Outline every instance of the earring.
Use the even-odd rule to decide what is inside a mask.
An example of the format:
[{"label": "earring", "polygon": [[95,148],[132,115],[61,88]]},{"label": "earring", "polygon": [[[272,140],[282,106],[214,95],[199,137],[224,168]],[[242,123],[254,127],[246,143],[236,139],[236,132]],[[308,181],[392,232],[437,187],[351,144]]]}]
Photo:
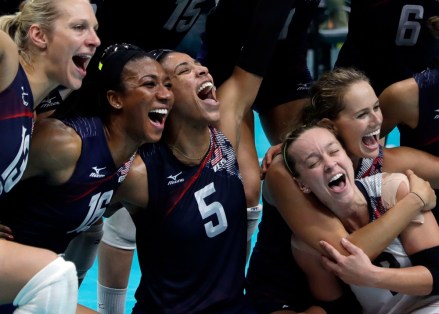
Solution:
[{"label": "earring", "polygon": [[302,190],[304,193],[310,193],[310,191],[309,187],[303,187]]}]

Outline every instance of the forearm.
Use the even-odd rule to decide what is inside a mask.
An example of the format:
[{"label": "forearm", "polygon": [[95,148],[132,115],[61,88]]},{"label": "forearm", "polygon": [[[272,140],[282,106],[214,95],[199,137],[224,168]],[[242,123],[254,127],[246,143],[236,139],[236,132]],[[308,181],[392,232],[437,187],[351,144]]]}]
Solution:
[{"label": "forearm", "polygon": [[400,268],[389,268],[375,267],[373,271],[371,271],[371,279],[363,284],[366,286],[385,289],[409,295],[429,295],[432,289],[433,281],[432,276],[429,270],[423,266],[412,266],[414,267]]},{"label": "forearm", "polygon": [[421,201],[414,193],[410,193],[401,200],[393,207],[386,212],[383,216],[350,234],[347,238],[354,244],[362,249],[371,260],[375,259],[407,226],[423,206]]}]

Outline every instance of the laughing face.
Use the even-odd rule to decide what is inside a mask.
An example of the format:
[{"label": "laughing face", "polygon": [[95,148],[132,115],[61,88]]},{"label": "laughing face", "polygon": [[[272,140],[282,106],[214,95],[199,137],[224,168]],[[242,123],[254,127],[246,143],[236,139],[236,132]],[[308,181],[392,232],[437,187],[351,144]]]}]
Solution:
[{"label": "laughing face", "polygon": [[350,204],[354,197],[354,174],[352,162],[339,142],[334,135],[327,129],[319,127],[314,127],[303,132],[289,147],[287,153],[295,162],[295,168],[299,176],[295,178],[303,192],[308,193],[313,192],[324,204],[330,208],[334,208],[334,204]]},{"label": "laughing face", "polygon": [[175,102],[173,112],[182,116],[189,123],[191,121],[212,123],[219,120],[219,103],[216,97],[215,88],[212,77],[209,73],[207,68],[203,66],[198,62],[186,54],[177,52],[171,52],[162,60],[162,65],[165,69],[171,78],[172,84],[172,89],[175,96]]},{"label": "laughing face", "polygon": [[363,157],[370,158],[374,158],[378,156],[379,148],[379,136],[381,125],[383,120],[377,97],[370,84],[364,81],[360,81],[351,85],[348,89],[343,99],[344,109],[340,112],[338,117],[334,122],[337,128],[339,135],[343,139],[347,151],[354,161]]},{"label": "laughing face", "polygon": [[59,18],[54,23],[53,28],[47,39],[47,56],[46,60],[50,60],[48,66],[49,76],[55,81],[71,89],[77,89],[81,86],[82,81],[86,74],[86,68],[91,58],[100,44],[100,41],[96,34],[97,26],[97,21],[93,9],[88,0],[66,0],[57,2],[58,9],[61,13]]},{"label": "laughing face", "polygon": [[150,58],[145,57],[128,62],[125,66],[123,72],[124,91],[116,96],[111,103],[113,107],[122,110],[125,117],[125,128],[133,138],[141,144],[148,142],[157,142],[161,138],[164,128],[166,119],[172,107],[174,98],[171,89],[172,86],[170,80],[158,62]]}]

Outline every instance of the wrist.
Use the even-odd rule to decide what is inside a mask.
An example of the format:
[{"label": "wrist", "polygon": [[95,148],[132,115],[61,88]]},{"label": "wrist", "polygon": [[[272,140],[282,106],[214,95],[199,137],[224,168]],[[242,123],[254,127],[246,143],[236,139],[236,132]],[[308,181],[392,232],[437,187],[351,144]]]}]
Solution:
[{"label": "wrist", "polygon": [[420,207],[420,209],[424,208],[426,204],[425,203],[425,202],[419,194],[415,192],[411,191],[410,190],[409,194],[412,195],[413,199],[414,197]]}]

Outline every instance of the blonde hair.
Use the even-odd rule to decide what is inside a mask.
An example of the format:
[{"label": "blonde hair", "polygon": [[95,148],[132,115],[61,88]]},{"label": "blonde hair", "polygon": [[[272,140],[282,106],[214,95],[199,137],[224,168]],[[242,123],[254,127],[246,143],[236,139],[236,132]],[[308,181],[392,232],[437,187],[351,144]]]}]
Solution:
[{"label": "blonde hair", "polygon": [[42,30],[48,33],[52,32],[52,26],[55,20],[56,20],[62,15],[57,4],[62,0],[24,0],[20,6],[20,10],[14,14],[0,16],[0,29],[1,29],[10,35],[18,47],[20,54],[26,62],[30,61],[32,55],[32,51],[29,45],[29,30],[32,25],[36,24],[40,26]]}]

